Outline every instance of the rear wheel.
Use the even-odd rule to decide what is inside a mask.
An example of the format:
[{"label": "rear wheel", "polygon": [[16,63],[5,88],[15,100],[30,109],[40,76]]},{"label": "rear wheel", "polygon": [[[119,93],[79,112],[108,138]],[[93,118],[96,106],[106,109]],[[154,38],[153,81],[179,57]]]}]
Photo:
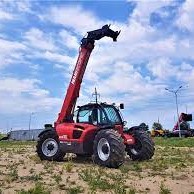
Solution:
[{"label": "rear wheel", "polygon": [[51,160],[58,161],[62,161],[65,155],[60,149],[59,143],[58,136],[54,131],[48,131],[40,135],[40,136],[36,146],[37,150],[36,149],[38,156],[39,156],[41,160],[48,160],[53,161]]},{"label": "rear wheel", "polygon": [[133,145],[127,145],[126,150],[128,155],[129,155],[132,160],[137,160],[141,161],[143,160],[147,160],[151,159],[154,154],[154,150],[155,150],[153,141],[152,140],[150,136],[145,132],[141,130],[134,130],[132,133],[135,139],[135,144]]},{"label": "rear wheel", "polygon": [[112,129],[108,129],[106,130],[102,130],[98,132],[95,138],[93,148],[93,159],[95,163],[102,166],[106,166],[112,168],[117,168],[121,165],[122,165],[124,161],[125,151],[125,146],[123,142],[123,140],[117,132]]}]

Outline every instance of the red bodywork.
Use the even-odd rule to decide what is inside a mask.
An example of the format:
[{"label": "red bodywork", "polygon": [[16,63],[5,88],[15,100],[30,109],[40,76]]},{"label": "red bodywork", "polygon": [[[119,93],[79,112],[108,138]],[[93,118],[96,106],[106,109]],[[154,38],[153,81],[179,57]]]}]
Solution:
[{"label": "red bodywork", "polygon": [[178,122],[179,124],[183,121],[192,121],[192,114],[181,113],[179,117],[179,122],[178,120],[173,128],[173,131],[178,130],[179,130],[178,127]]},{"label": "red bodywork", "polygon": [[[79,95],[80,88],[82,81],[86,68],[90,55],[94,47],[94,41],[89,41],[84,44],[82,44],[80,49],[79,54],[77,61],[69,86],[67,90],[66,96],[63,103],[61,110],[58,116],[57,120],[54,124],[54,126],[59,137],[59,139],[61,143],[65,142],[84,143],[84,142],[89,140],[93,140],[95,135],[98,130],[98,126],[93,125],[91,124],[75,123],[73,120],[73,114],[75,107],[77,99]],[[115,126],[115,127],[121,135],[124,140],[125,145],[126,144],[134,144],[134,139],[132,135],[126,134],[123,133],[123,127],[124,126],[120,125]],[[102,33],[100,37],[97,31],[92,31],[98,35],[95,40],[99,40],[102,37],[107,36],[112,37],[115,42],[116,40],[115,36],[116,37],[118,36],[119,32],[115,32],[109,29],[108,33],[112,33],[116,33],[116,35],[114,34],[114,38],[108,34],[109,35],[105,35],[105,32]],[[91,36],[90,39],[88,40],[91,40]]]},{"label": "red bodywork", "polygon": [[[83,143],[86,138],[86,136],[89,136],[94,138],[93,133],[95,136],[95,132],[97,132],[98,128],[98,126],[90,124],[76,123],[64,123],[57,125],[57,126],[56,130],[60,141],[72,142],[76,141],[75,142]],[[123,126],[121,125],[116,125],[115,128],[121,135],[124,140],[124,143],[127,144],[133,144],[135,143],[135,139],[131,135],[124,133],[123,132]],[[74,131],[80,131],[80,135],[81,134],[79,138],[74,138],[73,135]]]},{"label": "red bodywork", "polygon": [[[63,123],[57,126],[57,133],[59,136],[59,140],[62,141],[72,142],[73,141],[74,141],[82,143],[86,136],[87,135],[91,133],[95,133],[94,132],[97,128],[97,127],[90,124],[83,124],[77,123],[79,124],[73,123]],[[74,138],[73,136],[73,132],[76,131],[80,131],[81,135],[80,138]],[[65,128],[65,132],[64,130]]]}]

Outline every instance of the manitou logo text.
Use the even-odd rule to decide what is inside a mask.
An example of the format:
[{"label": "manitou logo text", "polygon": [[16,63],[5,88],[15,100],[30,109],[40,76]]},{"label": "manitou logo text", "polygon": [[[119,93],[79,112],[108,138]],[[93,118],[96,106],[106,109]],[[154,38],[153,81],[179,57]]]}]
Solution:
[{"label": "manitou logo text", "polygon": [[77,62],[77,64],[72,77],[71,82],[73,85],[74,85],[78,75],[79,69],[80,71],[82,61],[84,57],[84,53],[81,53]]},{"label": "manitou logo text", "polygon": [[61,135],[63,136],[59,136],[59,139],[67,139],[67,135]]}]

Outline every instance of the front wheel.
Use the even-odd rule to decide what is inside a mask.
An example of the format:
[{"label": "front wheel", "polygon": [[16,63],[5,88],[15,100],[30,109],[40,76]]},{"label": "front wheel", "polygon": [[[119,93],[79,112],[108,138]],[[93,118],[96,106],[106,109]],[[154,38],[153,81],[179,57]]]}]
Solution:
[{"label": "front wheel", "polygon": [[107,130],[103,130],[99,131],[95,137],[93,148],[93,159],[95,163],[99,165],[108,167],[113,168],[117,168],[121,165],[122,165],[124,161],[125,151],[125,146],[122,139],[118,133],[112,129],[105,129]]},{"label": "front wheel", "polygon": [[139,130],[134,130],[132,133],[132,134],[135,139],[135,144],[133,145],[127,145],[126,149],[127,153],[133,161],[134,160],[138,160],[140,161],[147,160],[151,159],[154,154],[155,148],[154,149],[154,144],[151,138],[145,131]]},{"label": "front wheel", "polygon": [[36,151],[41,160],[58,161],[62,161],[65,155],[60,149],[59,143],[58,136],[55,132],[56,131],[48,131],[40,135],[40,136],[36,146],[37,150]]}]

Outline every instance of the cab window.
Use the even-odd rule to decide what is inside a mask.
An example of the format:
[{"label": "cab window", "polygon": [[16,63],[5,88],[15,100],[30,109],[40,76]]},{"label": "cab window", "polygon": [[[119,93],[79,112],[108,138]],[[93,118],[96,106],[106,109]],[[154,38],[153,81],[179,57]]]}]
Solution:
[{"label": "cab window", "polygon": [[104,109],[106,113],[109,120],[110,121],[113,123],[120,123],[121,121],[120,117],[119,116],[118,112],[116,112],[116,111],[113,107],[109,106],[105,107],[104,108]]},{"label": "cab window", "polygon": [[77,122],[87,123],[96,124],[97,124],[97,118],[98,120],[97,116],[98,118],[97,114],[97,110],[98,109],[94,108],[85,107],[85,108],[80,110],[78,114],[78,117]]}]

